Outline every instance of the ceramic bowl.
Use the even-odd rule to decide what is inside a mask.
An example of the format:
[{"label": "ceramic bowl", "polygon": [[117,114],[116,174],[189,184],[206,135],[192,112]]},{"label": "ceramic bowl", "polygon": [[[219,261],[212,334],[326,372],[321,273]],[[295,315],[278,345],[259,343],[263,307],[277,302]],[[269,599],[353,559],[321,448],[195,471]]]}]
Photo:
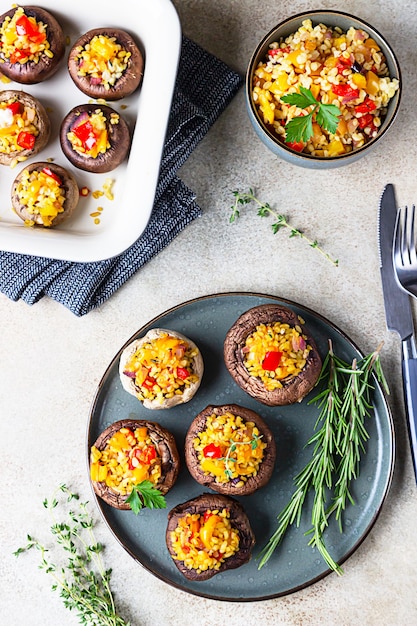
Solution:
[{"label": "ceramic bowl", "polygon": [[[346,13],[330,10],[321,10],[301,13],[287,19],[276,26],[266,35],[258,45],[253,53],[249,63],[246,75],[245,95],[248,114],[257,135],[266,146],[276,155],[288,162],[308,168],[317,170],[328,169],[350,164],[367,155],[379,144],[395,121],[399,109],[402,88],[400,67],[394,52],[386,40],[375,28],[365,21]],[[377,43],[384,55],[391,79],[396,78],[399,82],[399,88],[389,102],[386,115],[383,119],[377,135],[362,146],[337,156],[317,156],[296,151],[277,138],[264,123],[253,101],[252,92],[254,73],[260,62],[264,62],[271,43],[281,41],[298,30],[304,20],[311,19],[313,27],[320,23],[330,27],[339,26],[344,33],[351,27],[365,31]]]}]

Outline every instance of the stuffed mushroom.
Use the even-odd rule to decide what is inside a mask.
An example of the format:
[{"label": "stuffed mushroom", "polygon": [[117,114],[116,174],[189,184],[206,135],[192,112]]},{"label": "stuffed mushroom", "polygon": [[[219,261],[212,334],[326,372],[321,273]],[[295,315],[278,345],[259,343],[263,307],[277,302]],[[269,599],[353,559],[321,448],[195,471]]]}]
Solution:
[{"label": "stuffed mushroom", "polygon": [[77,168],[88,172],[99,173],[109,172],[121,164],[127,156],[130,146],[130,133],[128,125],[121,115],[106,105],[87,104],[74,107],[63,120],[60,130],[60,142],[62,150],[69,161]]},{"label": "stuffed mushroom", "polygon": [[65,53],[65,39],[61,26],[52,14],[38,6],[17,6],[0,16],[0,72],[15,82],[26,84],[35,84],[50,78],[58,69]]},{"label": "stuffed mushroom", "polygon": [[188,402],[198,390],[203,376],[204,366],[200,351],[194,342],[180,333],[166,329],[156,328],[148,331],[143,337],[132,342],[122,352],[119,363],[119,374],[124,389],[142,402],[144,407],[150,409],[167,409],[179,404]]},{"label": "stuffed mushroom", "polygon": [[79,197],[78,185],[73,175],[66,169],[54,163],[44,162],[36,162],[28,165],[20,172],[13,182],[11,194],[13,208],[18,216],[24,221],[27,226],[55,227],[71,216],[78,203]]},{"label": "stuffed mushroom", "polygon": [[13,166],[37,154],[47,145],[50,135],[50,121],[43,105],[34,97],[22,91],[10,90],[0,91],[0,164]]},{"label": "stuffed mushroom", "polygon": [[232,404],[220,406],[208,406],[194,419],[187,433],[185,441],[185,460],[190,473],[197,482],[219,493],[238,496],[250,494],[267,484],[272,475],[276,456],[276,446],[273,434],[262,418],[255,411]]},{"label": "stuffed mushroom", "polygon": [[147,480],[164,495],[172,488],[176,481],[180,465],[180,459],[174,436],[167,430],[157,423],[141,420],[126,419],[117,421],[102,432],[90,449],[90,476],[95,493],[112,507],[128,511],[131,507],[127,501],[134,487]]},{"label": "stuffed mushroom", "polygon": [[71,49],[68,59],[68,69],[71,77],[76,86],[84,93],[92,98],[112,101],[121,99],[133,93],[138,87],[142,79],[144,62],[142,54],[132,37],[125,31],[113,28],[97,28],[87,32],[78,39]]},{"label": "stuffed mushroom", "polygon": [[271,406],[286,405],[301,401],[316,384],[321,370],[321,359],[313,338],[298,315],[288,307],[276,304],[265,304],[253,308],[242,314],[229,330],[224,341],[224,358],[227,369],[237,384],[248,394],[264,404]]},{"label": "stuffed mushroom", "polygon": [[250,560],[255,540],[254,534],[247,515],[242,505],[234,499],[224,495],[207,493],[176,506],[169,512],[166,534],[166,541],[169,552],[177,568],[187,579],[195,581],[204,581],[225,570],[238,568]]}]

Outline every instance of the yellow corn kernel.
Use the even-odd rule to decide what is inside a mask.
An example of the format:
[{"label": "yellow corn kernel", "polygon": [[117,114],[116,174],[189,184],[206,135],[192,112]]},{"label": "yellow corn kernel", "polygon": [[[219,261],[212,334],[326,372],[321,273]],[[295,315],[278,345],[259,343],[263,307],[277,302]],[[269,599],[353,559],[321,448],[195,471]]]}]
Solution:
[{"label": "yellow corn kernel", "polygon": [[274,118],[274,110],[271,106],[269,102],[265,92],[264,91],[259,94],[260,107],[264,117],[264,122],[267,124],[273,124]]},{"label": "yellow corn kernel", "polygon": [[346,36],[342,35],[341,37],[335,38],[333,43],[335,48],[339,48],[344,44],[346,43]]}]

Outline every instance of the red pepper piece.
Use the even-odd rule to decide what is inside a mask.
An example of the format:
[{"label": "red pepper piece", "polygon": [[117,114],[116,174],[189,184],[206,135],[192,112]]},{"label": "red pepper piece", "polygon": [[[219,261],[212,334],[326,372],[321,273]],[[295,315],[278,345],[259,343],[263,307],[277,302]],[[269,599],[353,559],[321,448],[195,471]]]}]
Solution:
[{"label": "red pepper piece", "polygon": [[85,148],[90,149],[94,146],[97,141],[96,136],[95,138],[94,130],[93,126],[89,120],[83,123],[73,127],[72,130],[76,136],[82,143]]},{"label": "red pepper piece", "polygon": [[21,131],[18,136],[17,139],[17,143],[21,148],[26,149],[33,149],[35,142],[36,139],[34,135],[25,131]]},{"label": "red pepper piece", "polygon": [[17,101],[10,103],[6,108],[11,111],[14,116],[23,112],[23,106],[21,102]]},{"label": "red pepper piece", "polygon": [[364,102],[356,106],[355,107],[355,112],[358,113],[367,113],[372,111],[376,109],[376,103],[368,97],[364,100]]},{"label": "red pepper piece", "polygon": [[46,34],[44,32],[40,32],[38,28],[28,19],[26,15],[22,15],[16,22],[16,33],[20,36],[26,36],[31,42],[35,43],[39,43],[43,42],[46,38]]},{"label": "red pepper piece", "polygon": [[361,116],[358,120],[359,127],[362,129],[373,125],[373,116],[369,113],[366,114]]},{"label": "red pepper piece", "polygon": [[209,458],[214,458],[214,459],[223,457],[222,456],[222,452],[221,447],[213,443],[209,444],[203,448],[203,453],[204,457]]},{"label": "red pepper piece", "polygon": [[291,49],[289,46],[287,47],[280,48],[274,49],[270,49],[268,52],[269,56],[273,57],[277,55],[279,52],[284,53],[289,53]]},{"label": "red pepper piece", "polygon": [[42,172],[53,179],[60,185],[62,185],[62,181],[60,177],[56,174],[48,167],[44,167],[42,170]]},{"label": "red pepper piece", "polygon": [[178,367],[177,370],[177,375],[181,380],[185,380],[190,376],[190,372],[187,369],[182,367]]},{"label": "red pepper piece", "polygon": [[344,57],[339,57],[336,67],[338,71],[338,74],[343,74],[343,71],[347,69],[348,68],[352,67],[352,63],[351,60]]},{"label": "red pepper piece", "polygon": [[304,142],[300,142],[302,141],[298,142],[286,142],[286,145],[294,150],[298,152],[302,152],[305,146]]},{"label": "red pepper piece", "polygon": [[156,381],[153,377],[147,376],[147,378],[143,381],[142,386],[149,390],[153,388],[153,387],[156,383]]},{"label": "red pepper piece", "polygon": [[205,509],[203,516],[203,521],[206,522],[209,518],[210,517],[213,515],[210,511],[206,510]]},{"label": "red pepper piece", "polygon": [[22,62],[29,57],[31,53],[29,49],[16,49],[10,56],[10,61],[11,63],[15,63]]},{"label": "red pepper piece", "polygon": [[336,95],[341,96],[345,98],[353,99],[359,97],[359,92],[357,89],[353,89],[349,84],[343,83],[344,84],[332,85],[331,89]]},{"label": "red pepper piece", "polygon": [[263,370],[267,370],[272,371],[276,369],[279,365],[282,356],[282,352],[276,351],[267,351],[262,363]]},{"label": "red pepper piece", "polygon": [[156,458],[156,451],[154,447],[154,446],[149,445],[142,449],[136,449],[135,452],[135,456],[139,459],[141,463],[148,465],[150,465],[151,461]]}]

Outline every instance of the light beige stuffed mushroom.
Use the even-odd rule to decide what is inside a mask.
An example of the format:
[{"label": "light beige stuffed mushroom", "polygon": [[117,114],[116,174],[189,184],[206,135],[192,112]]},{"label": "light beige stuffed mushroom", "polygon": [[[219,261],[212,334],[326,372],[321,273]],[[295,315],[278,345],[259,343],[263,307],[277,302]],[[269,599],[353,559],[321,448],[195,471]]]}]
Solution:
[{"label": "light beige stuffed mushroom", "polygon": [[196,394],[202,379],[204,368],[203,360],[199,349],[193,341],[178,332],[160,328],[150,329],[143,337],[133,341],[122,352],[119,363],[119,374],[124,389],[142,402],[144,407],[150,409],[167,409],[180,404],[188,402]]}]

